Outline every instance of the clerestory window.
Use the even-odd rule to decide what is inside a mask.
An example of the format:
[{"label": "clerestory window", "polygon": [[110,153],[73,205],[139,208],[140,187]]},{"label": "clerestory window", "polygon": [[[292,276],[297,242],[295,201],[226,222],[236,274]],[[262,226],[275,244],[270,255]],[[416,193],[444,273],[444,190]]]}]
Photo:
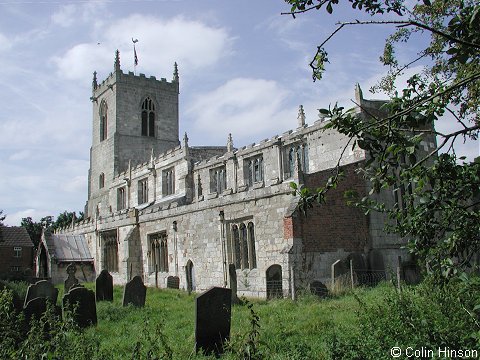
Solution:
[{"label": "clerestory window", "polygon": [[225,166],[224,166],[216,168],[210,170],[210,190],[212,193],[215,192],[219,194],[221,194],[226,188],[226,170]]},{"label": "clerestory window", "polygon": [[162,182],[163,194],[164,196],[171,195],[175,193],[175,185],[174,172],[174,168],[170,168],[165,170],[162,172]]},{"label": "clerestory window", "polygon": [[246,173],[247,177],[247,183],[250,187],[251,186],[255,183],[262,182],[264,179],[263,156],[257,156],[257,157],[246,159],[246,165],[247,169]]},{"label": "clerestory window", "polygon": [[151,98],[147,97],[144,101],[142,105],[141,120],[141,135],[144,136],[155,137],[155,106]]},{"label": "clerestory window", "polygon": [[148,202],[148,179],[143,179],[138,181],[138,205]]}]

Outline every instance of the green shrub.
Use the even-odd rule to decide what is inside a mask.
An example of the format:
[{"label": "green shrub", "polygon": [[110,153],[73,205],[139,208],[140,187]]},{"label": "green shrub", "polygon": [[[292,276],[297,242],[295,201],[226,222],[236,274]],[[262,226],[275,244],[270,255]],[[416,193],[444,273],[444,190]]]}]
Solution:
[{"label": "green shrub", "polygon": [[474,310],[477,303],[480,289],[477,285],[468,285],[458,282],[439,287],[426,280],[423,284],[413,288],[404,288],[402,292],[398,293],[392,288],[375,304],[366,304],[358,297],[361,308],[358,314],[359,325],[355,330],[345,331],[341,329],[330,334],[329,343],[330,356],[334,359],[371,359],[388,358],[392,347],[396,346],[405,351],[406,348],[432,350],[436,353],[437,348],[462,349],[477,349],[480,344],[476,335],[480,331]]}]

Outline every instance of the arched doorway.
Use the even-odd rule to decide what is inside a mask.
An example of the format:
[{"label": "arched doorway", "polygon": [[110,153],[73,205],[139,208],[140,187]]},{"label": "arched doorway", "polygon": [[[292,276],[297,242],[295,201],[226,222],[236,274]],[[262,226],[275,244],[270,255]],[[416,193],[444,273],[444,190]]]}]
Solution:
[{"label": "arched doorway", "polygon": [[193,262],[190,260],[188,260],[188,261],[185,268],[186,269],[186,273],[187,289],[188,293],[190,293],[194,290],[195,290],[194,268]]},{"label": "arched doorway", "polygon": [[269,267],[266,271],[266,281],[267,299],[278,298],[283,297],[282,280],[282,269],[280,265],[274,264]]},{"label": "arched doorway", "polygon": [[40,251],[38,261],[39,261],[38,266],[38,272],[37,277],[42,278],[47,278],[48,276],[48,262],[47,255],[45,247],[43,243],[41,243],[40,246]]}]

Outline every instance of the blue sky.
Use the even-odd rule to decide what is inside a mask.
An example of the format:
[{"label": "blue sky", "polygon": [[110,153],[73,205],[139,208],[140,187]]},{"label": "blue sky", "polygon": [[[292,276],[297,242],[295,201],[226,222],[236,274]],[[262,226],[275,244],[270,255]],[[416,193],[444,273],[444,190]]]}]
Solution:
[{"label": "blue sky", "polygon": [[[349,9],[336,9],[332,16],[313,11],[296,18],[280,14],[290,8],[281,0],[259,1],[250,0],[232,1],[219,0],[81,1],[28,1],[0,0],[0,146],[0,208],[7,214],[6,225],[19,225],[21,218],[29,216],[37,220],[46,215],[57,215],[64,210],[75,211],[83,210],[87,195],[87,177],[91,139],[91,84],[93,71],[98,71],[98,80],[102,81],[113,69],[115,49],[120,49],[122,71],[133,71],[132,37],[138,39],[137,50],[139,62],[135,72],[171,79],[174,61],[178,62],[180,77],[180,137],[187,131],[191,145],[225,145],[228,133],[232,133],[234,144],[238,147],[252,143],[296,127],[298,105],[304,105],[308,124],[317,120],[317,109],[335,102],[351,107],[355,83],[360,82],[366,98],[382,98],[381,94],[369,94],[368,89],[387,71],[377,62],[383,48],[383,39],[392,30],[386,27],[355,27],[339,33],[328,47],[330,63],[325,78],[320,82],[313,83],[308,65],[317,45],[334,30],[336,21],[358,19],[360,14]],[[463,151],[472,156],[479,155],[478,143],[465,146]],[[407,58],[417,50],[410,45],[397,56]]]}]

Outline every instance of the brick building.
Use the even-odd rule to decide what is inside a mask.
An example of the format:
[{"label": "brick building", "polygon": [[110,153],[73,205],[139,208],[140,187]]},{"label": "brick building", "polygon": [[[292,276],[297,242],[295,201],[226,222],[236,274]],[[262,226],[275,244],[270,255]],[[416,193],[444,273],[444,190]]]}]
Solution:
[{"label": "brick building", "polygon": [[27,231],[24,227],[14,227],[0,226],[0,277],[4,279],[22,279],[31,275],[33,268],[33,256],[34,246]]},{"label": "brick building", "polygon": [[[296,129],[238,149],[234,147],[232,135],[227,136],[226,146],[191,147],[186,133],[179,142],[178,109],[179,79],[176,63],[172,81],[122,72],[118,52],[113,71],[102,83],[98,83],[95,74],[92,86],[93,127],[86,220],[60,232],[83,235],[93,257],[96,271],[107,269],[111,272],[115,283],[122,284],[139,274],[147,285],[165,287],[168,277],[177,276],[182,288],[202,291],[212,286],[230,286],[231,276],[235,276],[240,295],[263,297],[273,293],[289,296],[315,282],[328,282],[331,266],[336,260],[355,259],[356,266],[366,270],[383,270],[397,267],[399,255],[408,260],[403,239],[382,232],[386,220],[381,214],[371,213],[367,215],[345,204],[343,190],[354,188],[360,195],[370,192],[369,184],[353,170],[361,166],[366,156],[363,150],[349,146],[347,138],[331,129],[325,129],[326,119],[320,117],[311,125],[305,124],[305,116],[302,106],[292,124]],[[327,204],[313,210],[306,220],[297,210],[298,199],[292,196],[291,182],[316,187],[321,186],[335,168],[341,156],[340,164],[346,172],[346,178],[338,188],[329,193]],[[379,115],[382,101],[365,100],[358,85],[356,90],[357,116]],[[380,195],[385,202],[392,204],[403,195],[386,190]],[[421,143],[426,151],[435,148],[432,140]],[[235,273],[229,272],[230,263],[235,265]]]}]

